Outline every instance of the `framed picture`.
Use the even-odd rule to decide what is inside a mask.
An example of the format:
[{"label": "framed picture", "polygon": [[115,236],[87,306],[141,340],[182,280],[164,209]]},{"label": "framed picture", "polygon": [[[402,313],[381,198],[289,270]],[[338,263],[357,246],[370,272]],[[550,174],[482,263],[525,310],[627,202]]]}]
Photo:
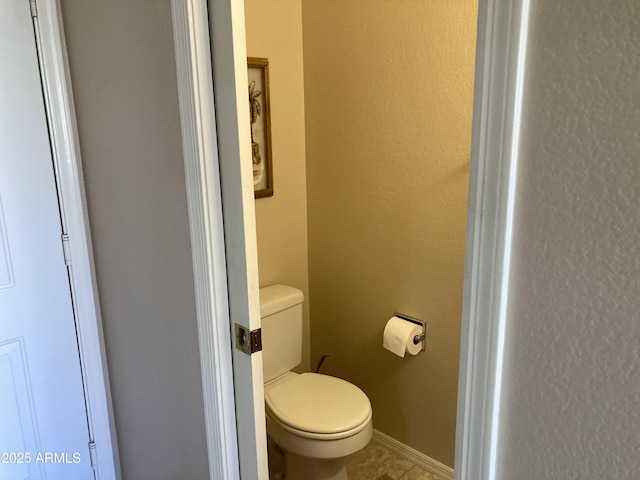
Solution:
[{"label": "framed picture", "polygon": [[254,189],[255,198],[259,198],[273,196],[273,185],[270,120],[269,85],[269,72],[268,59],[262,58],[248,57],[248,89],[250,113],[251,143]]}]

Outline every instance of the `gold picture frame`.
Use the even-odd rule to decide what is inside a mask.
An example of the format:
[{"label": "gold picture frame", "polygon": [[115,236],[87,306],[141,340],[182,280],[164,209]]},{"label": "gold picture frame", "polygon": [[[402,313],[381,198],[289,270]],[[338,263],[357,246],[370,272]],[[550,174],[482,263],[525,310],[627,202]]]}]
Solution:
[{"label": "gold picture frame", "polygon": [[251,150],[254,184],[254,194],[255,198],[269,197],[274,195],[273,184],[270,112],[269,79],[269,63],[267,58],[248,57],[247,61],[248,67],[248,87],[250,114],[251,142]]}]

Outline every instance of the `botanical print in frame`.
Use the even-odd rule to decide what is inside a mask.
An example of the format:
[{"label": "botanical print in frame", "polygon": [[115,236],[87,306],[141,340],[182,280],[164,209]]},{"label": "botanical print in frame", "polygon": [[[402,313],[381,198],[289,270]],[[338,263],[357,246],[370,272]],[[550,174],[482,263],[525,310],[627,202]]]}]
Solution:
[{"label": "botanical print in frame", "polygon": [[270,119],[268,59],[262,58],[248,57],[248,88],[250,115],[252,161],[255,198],[269,197],[273,195],[273,186]]}]

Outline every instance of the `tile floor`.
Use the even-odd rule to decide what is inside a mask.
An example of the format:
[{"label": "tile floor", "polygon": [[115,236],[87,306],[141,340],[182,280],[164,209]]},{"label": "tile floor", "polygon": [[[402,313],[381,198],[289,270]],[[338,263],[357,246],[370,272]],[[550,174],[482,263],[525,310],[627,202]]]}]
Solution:
[{"label": "tile floor", "polygon": [[[370,442],[364,449],[346,458],[346,463],[349,480],[442,480],[441,478],[417,466],[374,442]],[[284,470],[284,461],[276,445],[269,440],[268,445],[269,449],[271,480],[278,480],[285,477],[274,474]]]},{"label": "tile floor", "polygon": [[349,480],[442,480],[441,478],[417,466],[374,442],[370,442],[364,449],[346,458],[346,462]]}]

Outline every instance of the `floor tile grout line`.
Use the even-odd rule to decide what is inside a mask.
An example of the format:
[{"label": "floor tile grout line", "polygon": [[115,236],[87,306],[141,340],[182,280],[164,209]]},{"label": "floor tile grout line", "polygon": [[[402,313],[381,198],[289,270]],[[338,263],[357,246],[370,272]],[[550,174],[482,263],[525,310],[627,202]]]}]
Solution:
[{"label": "floor tile grout line", "polygon": [[408,476],[409,472],[416,468],[416,465],[414,465],[402,475],[398,480],[402,480],[404,478]]}]

